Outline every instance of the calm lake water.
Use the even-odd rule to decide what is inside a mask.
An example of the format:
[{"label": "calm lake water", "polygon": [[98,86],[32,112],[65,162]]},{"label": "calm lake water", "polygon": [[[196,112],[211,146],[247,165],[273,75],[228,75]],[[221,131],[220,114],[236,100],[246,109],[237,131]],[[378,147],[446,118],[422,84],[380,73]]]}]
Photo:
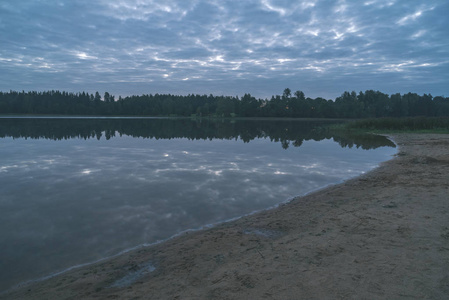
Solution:
[{"label": "calm lake water", "polygon": [[46,276],[73,266],[94,261],[133,247],[166,239],[180,232],[223,221],[274,206],[291,198],[358,175],[370,170],[396,153],[393,143],[380,136],[355,136],[335,135],[323,128],[323,122],[254,120],[248,121],[198,121],[187,119],[77,118],[0,118],[0,291],[24,281]]}]

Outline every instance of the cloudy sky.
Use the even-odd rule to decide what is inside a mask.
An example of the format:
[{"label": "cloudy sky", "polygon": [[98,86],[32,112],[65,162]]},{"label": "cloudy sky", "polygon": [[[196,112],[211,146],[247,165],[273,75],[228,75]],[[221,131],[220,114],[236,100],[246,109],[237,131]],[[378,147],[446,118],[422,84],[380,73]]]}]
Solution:
[{"label": "cloudy sky", "polygon": [[264,98],[281,93],[287,87],[294,91],[303,90],[307,96],[333,99],[345,91],[379,90],[386,93],[407,92],[428,93],[449,96],[449,0],[341,0],[337,1],[311,0],[82,0],[0,0],[0,90],[44,90],[55,89],[76,92],[83,91],[103,93],[107,91],[116,96],[149,93],[241,95],[248,92],[257,97]]}]

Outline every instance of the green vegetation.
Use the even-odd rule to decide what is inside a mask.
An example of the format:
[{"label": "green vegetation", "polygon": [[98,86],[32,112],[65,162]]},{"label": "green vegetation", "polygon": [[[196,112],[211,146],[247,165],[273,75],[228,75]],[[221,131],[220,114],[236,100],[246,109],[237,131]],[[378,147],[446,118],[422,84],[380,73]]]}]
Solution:
[{"label": "green vegetation", "polygon": [[449,133],[449,117],[409,117],[407,118],[379,118],[375,119],[373,118],[358,120],[332,126],[333,130],[337,130],[373,132],[426,132],[445,133]]},{"label": "green vegetation", "polygon": [[162,94],[121,97],[117,99],[107,91],[102,98],[98,91],[94,94],[84,93],[72,93],[56,91],[36,92],[0,92],[0,114],[71,115],[162,116],[181,116],[198,118],[209,117],[215,118],[230,117],[266,117],[289,118],[351,118],[409,117],[420,116],[432,117],[443,116],[449,116],[449,98],[440,96],[434,97],[429,94],[420,95],[413,93],[388,95],[377,91],[370,90],[363,92],[345,92],[334,100],[327,100],[320,97],[313,99],[305,96],[301,90],[293,93],[287,87],[281,95],[273,96],[269,99],[257,99],[249,94],[239,97],[204,95],[191,95],[183,96],[167,94]]}]

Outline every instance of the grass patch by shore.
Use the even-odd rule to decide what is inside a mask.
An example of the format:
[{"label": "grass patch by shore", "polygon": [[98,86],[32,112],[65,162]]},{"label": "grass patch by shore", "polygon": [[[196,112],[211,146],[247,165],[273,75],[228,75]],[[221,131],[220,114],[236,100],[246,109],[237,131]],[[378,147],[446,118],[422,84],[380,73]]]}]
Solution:
[{"label": "grass patch by shore", "polygon": [[427,133],[449,133],[449,117],[410,117],[408,118],[374,118],[357,120],[348,122],[331,126],[333,130],[358,131],[378,133],[382,132],[385,133],[404,132]]}]

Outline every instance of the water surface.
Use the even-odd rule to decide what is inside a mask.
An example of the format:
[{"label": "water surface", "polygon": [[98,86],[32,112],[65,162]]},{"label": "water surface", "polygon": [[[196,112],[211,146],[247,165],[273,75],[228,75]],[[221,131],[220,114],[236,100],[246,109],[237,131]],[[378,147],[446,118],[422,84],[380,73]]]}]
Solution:
[{"label": "water surface", "polygon": [[0,242],[2,246],[0,254],[0,291],[20,282],[48,275],[75,265],[90,262],[142,244],[147,244],[166,239],[180,232],[227,220],[276,205],[298,195],[359,175],[375,167],[395,153],[394,144],[382,137],[336,135],[323,128],[323,123],[299,121],[207,121],[159,119],[31,118],[20,119],[2,118],[0,122]]}]

